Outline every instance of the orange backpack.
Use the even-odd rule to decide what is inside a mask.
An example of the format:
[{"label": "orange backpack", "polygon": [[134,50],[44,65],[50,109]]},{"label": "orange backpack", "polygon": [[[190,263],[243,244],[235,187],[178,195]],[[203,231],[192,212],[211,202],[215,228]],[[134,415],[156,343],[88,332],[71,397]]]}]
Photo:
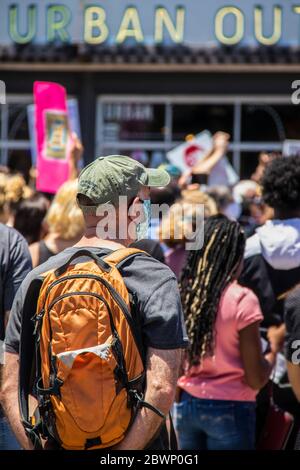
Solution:
[{"label": "orange backpack", "polygon": [[[22,324],[20,359],[20,407],[23,423],[27,433],[38,448],[41,437],[54,439],[62,448],[76,450],[104,448],[113,446],[122,440],[132,421],[139,406],[147,406],[163,417],[159,411],[143,401],[143,395],[145,372],[139,331],[131,312],[129,294],[117,266],[128,258],[144,252],[134,249],[121,249],[101,258],[88,250],[84,249],[76,252],[63,266],[44,274],[38,292],[37,311],[33,318],[35,358],[30,368],[28,364],[28,328],[25,324],[26,318],[26,299],[24,305],[25,313]],[[39,418],[29,417],[28,403],[30,394],[36,396],[38,402]],[[88,257],[92,260],[72,264],[75,259],[83,256]]]}]

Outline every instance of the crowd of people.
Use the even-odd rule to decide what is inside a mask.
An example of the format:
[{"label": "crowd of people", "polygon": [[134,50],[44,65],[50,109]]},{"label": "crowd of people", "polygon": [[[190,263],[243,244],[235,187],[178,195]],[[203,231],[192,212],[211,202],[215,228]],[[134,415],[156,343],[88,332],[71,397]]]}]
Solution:
[{"label": "crowd of people", "polygon": [[[279,154],[261,153],[256,171],[249,180],[238,181],[234,186],[215,184],[213,170],[226,153],[229,141],[228,134],[220,132],[213,137],[213,149],[188,172],[183,174],[170,163],[155,169],[147,169],[140,163],[126,156],[99,157],[79,173],[76,166],[83,152],[82,144],[74,137],[70,163],[70,177],[52,198],[35,190],[34,176],[26,181],[23,175],[2,167],[0,174],[0,339],[5,341],[1,369],[0,449],[66,448],[167,449],[173,446],[174,436],[173,422],[180,450],[225,450],[268,448],[295,448],[299,447],[300,403],[300,157],[283,157]],[[34,381],[27,388],[28,409],[38,407],[44,426],[43,430],[25,419],[18,399],[22,378],[33,365],[25,364],[26,349],[33,349],[33,333],[28,326],[36,310],[42,290],[37,292],[33,308],[33,288],[44,273],[65,269],[79,257],[85,259],[88,252],[95,262],[100,259],[117,266],[125,285],[122,293],[131,309],[136,342],[140,346],[144,381],[129,424],[124,425],[123,434],[107,437],[106,424],[85,433],[85,444],[80,436],[64,436],[61,428],[69,425],[59,413],[72,413],[66,386],[72,374],[65,377],[65,367],[57,357],[71,350],[70,339],[89,356],[91,343],[83,344],[77,338],[85,338],[85,326],[72,336],[72,331],[63,331],[47,341],[55,359],[54,374],[63,392],[55,395],[52,382],[42,377],[43,389]],[[112,204],[118,213],[116,235],[99,238],[98,226],[104,219],[96,210],[103,204]],[[51,431],[43,415],[45,403],[38,395],[41,389],[43,397],[49,396],[56,415],[56,432]],[[118,387],[120,370],[130,365],[117,362],[114,374],[118,398],[122,388],[132,395],[129,378]],[[89,311],[88,303],[77,307],[73,298],[56,315],[65,315],[65,311]],[[167,205],[169,210],[151,219],[150,202]],[[202,242],[196,249],[187,249],[188,244],[200,231]],[[56,344],[63,333],[69,346],[54,353]],[[118,196],[127,196],[127,214],[119,209]],[[276,428],[275,407],[279,418],[284,412],[287,425]],[[84,363],[74,358],[73,374],[80,369],[85,378]],[[78,402],[75,422],[87,424],[88,418],[81,418]],[[121,224],[134,225],[134,231],[127,230],[121,237]],[[125,248],[134,250],[125,253],[124,259],[114,257]],[[91,387],[100,387],[99,377]],[[27,312],[30,298],[31,317]],[[63,405],[57,406],[57,395]],[[78,385],[73,382],[73,395]],[[120,289],[120,279],[114,287]],[[26,338],[27,329],[32,334]],[[108,406],[113,410],[113,400]]]}]

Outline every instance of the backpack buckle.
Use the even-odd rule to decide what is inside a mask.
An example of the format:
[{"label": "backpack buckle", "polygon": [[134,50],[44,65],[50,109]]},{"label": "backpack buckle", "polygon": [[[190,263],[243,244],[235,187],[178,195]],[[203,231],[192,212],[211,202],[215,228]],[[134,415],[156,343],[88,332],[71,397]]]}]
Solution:
[{"label": "backpack buckle", "polygon": [[40,386],[41,381],[42,383],[42,378],[39,379],[36,385],[36,387],[38,394],[42,396],[42,397],[50,395],[55,395],[60,396],[60,388],[63,384],[63,381],[57,377],[55,377],[52,386],[48,388],[44,388]]},{"label": "backpack buckle", "polygon": [[133,395],[133,397],[135,401],[135,405],[137,408],[141,408],[144,407],[149,409],[155,413],[160,417],[163,419],[165,419],[165,415],[157,408],[149,403],[144,401],[144,395],[137,392],[137,390],[129,390],[129,394]]},{"label": "backpack buckle", "polygon": [[44,309],[37,314],[33,317],[31,319],[34,323],[35,326],[34,327],[33,335],[35,336],[36,335],[38,330],[40,329],[41,321],[43,318],[45,311]]},{"label": "backpack buckle", "polygon": [[135,407],[139,408],[140,407],[142,402],[143,402],[143,394],[138,392],[136,389],[129,389],[128,392],[128,407]]}]

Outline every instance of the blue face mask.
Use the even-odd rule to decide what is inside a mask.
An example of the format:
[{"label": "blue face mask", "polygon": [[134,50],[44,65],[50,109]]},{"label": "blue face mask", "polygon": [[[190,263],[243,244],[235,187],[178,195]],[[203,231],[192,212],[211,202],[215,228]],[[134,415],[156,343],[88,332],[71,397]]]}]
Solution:
[{"label": "blue face mask", "polygon": [[150,199],[146,199],[148,200],[143,200],[144,221],[138,223],[136,228],[136,232],[137,240],[148,238],[148,231],[150,226],[151,216],[151,203]]}]

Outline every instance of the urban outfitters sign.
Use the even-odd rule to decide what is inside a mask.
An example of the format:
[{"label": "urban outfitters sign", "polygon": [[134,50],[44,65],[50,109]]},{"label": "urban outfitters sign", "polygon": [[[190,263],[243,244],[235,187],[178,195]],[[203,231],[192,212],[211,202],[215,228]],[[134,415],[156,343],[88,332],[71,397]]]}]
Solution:
[{"label": "urban outfitters sign", "polygon": [[300,0],[238,0],[233,1],[219,0],[70,0],[52,2],[48,0],[0,0],[0,44],[16,43],[20,44],[57,42],[70,43],[105,44],[186,44],[192,46],[204,47],[220,45],[257,45],[272,46],[278,44],[300,45]]}]

